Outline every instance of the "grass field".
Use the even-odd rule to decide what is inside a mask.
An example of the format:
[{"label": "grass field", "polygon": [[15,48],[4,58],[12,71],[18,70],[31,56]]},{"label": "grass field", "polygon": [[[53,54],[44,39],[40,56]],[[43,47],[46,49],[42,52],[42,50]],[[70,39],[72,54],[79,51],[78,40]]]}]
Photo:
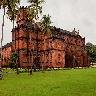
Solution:
[{"label": "grass field", "polygon": [[4,74],[4,79],[2,80],[0,80],[0,96],[96,96],[96,68],[87,68],[85,69],[78,69],[64,70],[46,71],[44,73],[40,72],[36,72],[32,74],[34,75],[28,75],[28,73],[21,73],[20,75],[12,74],[14,73],[8,74]]}]

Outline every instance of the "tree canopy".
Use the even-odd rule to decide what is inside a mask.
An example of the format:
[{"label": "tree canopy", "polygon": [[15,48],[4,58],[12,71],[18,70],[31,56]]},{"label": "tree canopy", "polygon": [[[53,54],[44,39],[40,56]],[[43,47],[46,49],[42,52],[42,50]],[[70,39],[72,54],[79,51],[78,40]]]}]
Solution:
[{"label": "tree canopy", "polygon": [[46,32],[50,32],[50,24],[52,23],[50,18],[52,17],[48,14],[49,15],[43,15],[41,22],[41,30],[46,33]]},{"label": "tree canopy", "polygon": [[93,44],[89,42],[85,44],[87,45],[85,46],[88,54],[91,58],[91,62],[96,63],[96,45],[93,45]]}]

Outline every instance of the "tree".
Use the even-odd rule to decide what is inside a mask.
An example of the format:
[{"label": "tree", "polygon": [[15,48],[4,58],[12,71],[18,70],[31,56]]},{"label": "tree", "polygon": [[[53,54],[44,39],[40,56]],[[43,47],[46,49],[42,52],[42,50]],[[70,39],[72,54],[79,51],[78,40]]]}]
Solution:
[{"label": "tree", "polygon": [[16,52],[12,52],[10,58],[10,62],[9,63],[11,68],[14,68],[15,66],[16,69],[18,75],[19,73],[17,61],[18,56]]},{"label": "tree", "polygon": [[36,20],[39,19],[39,14],[43,13],[42,12],[42,5],[44,1],[45,0],[29,0],[27,1],[31,4],[28,6],[28,11],[27,9],[28,13],[28,19],[29,21],[33,21],[34,18]]},{"label": "tree", "polygon": [[[0,65],[0,80],[2,80],[3,76],[1,65],[1,64]],[[2,60],[1,55],[1,53],[0,56],[0,63],[1,63],[1,58]]]},{"label": "tree", "polygon": [[96,46],[89,42],[85,44],[87,45],[85,47],[88,55],[90,56],[91,60],[92,63],[96,63]]},{"label": "tree", "polygon": [[11,60],[9,60],[8,64],[11,69],[15,69],[16,67],[16,62],[15,62]]},{"label": "tree", "polygon": [[[4,10],[3,13],[3,19],[2,28],[1,41],[0,39],[1,43],[1,59],[2,57],[2,45],[3,39],[3,35],[4,31],[3,33],[4,28],[4,24],[5,20],[4,21],[5,13],[6,12],[5,9],[7,9],[7,13],[10,19],[13,20],[14,20],[14,13],[16,12],[16,8],[17,4],[21,1],[19,0],[0,0],[0,9],[3,9]],[[1,66],[2,64],[2,58],[1,60]],[[14,23],[13,21],[13,25],[14,27]]]},{"label": "tree", "polygon": [[[45,0],[28,0],[28,1],[30,4],[27,9],[28,13],[28,19],[27,17],[28,21],[29,21],[33,23],[37,23],[35,21],[39,19],[39,14],[43,13],[42,12],[42,5],[44,1]],[[32,66],[36,66],[34,65],[33,64],[33,54],[30,50],[30,54],[32,55],[32,64],[30,72],[30,76],[32,73]],[[33,51],[34,53],[34,49],[33,47]],[[37,35],[37,37],[38,37],[38,36]],[[30,40],[31,42],[31,39]],[[27,46],[27,48],[28,48],[28,47]],[[36,55],[37,55],[37,54],[36,53]],[[34,70],[35,70],[35,69],[34,68]]]},{"label": "tree", "polygon": [[41,22],[41,28],[42,32],[46,33],[45,34],[49,32],[50,32],[50,24],[52,23],[50,18],[52,17],[48,14],[49,15],[43,15]]},{"label": "tree", "polygon": [[[3,8],[4,9],[3,18],[2,29],[1,38],[0,42],[1,40],[1,49],[0,47],[1,51],[0,49],[1,53],[1,59],[2,57],[2,48],[3,36],[3,32],[4,22],[5,10],[6,5],[7,5],[5,0],[0,0],[0,9]],[[2,62],[2,58],[1,61],[0,69],[1,71]]]},{"label": "tree", "polygon": [[[51,34],[50,25],[52,22],[51,22],[51,16],[49,16],[49,14],[48,15],[43,15],[42,19],[41,19],[41,25],[40,28],[41,28],[41,30],[43,33],[44,34],[44,39],[43,40],[44,40],[44,44],[46,39],[45,36],[46,36],[46,34]],[[44,68],[43,67],[44,65],[42,64],[42,70],[44,70]],[[45,54],[45,48],[44,48],[44,54]],[[44,61],[45,61],[45,56],[44,56]],[[44,47],[45,47],[45,46]],[[44,62],[45,63],[45,62]]]},{"label": "tree", "polygon": [[8,5],[6,14],[7,14],[9,19],[12,21],[13,21],[13,29],[14,27],[14,21],[16,17],[16,14],[19,8],[20,0],[7,0]]}]

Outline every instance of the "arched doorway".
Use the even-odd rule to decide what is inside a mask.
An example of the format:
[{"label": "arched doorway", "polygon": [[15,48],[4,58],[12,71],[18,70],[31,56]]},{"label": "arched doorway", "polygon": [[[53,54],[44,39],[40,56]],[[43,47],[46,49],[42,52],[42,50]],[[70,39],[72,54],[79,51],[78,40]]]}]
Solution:
[{"label": "arched doorway", "polygon": [[35,57],[33,60],[33,69],[35,67],[36,68],[40,68],[40,57]]},{"label": "arched doorway", "polygon": [[65,66],[66,68],[73,67],[73,56],[67,53],[65,55]]},{"label": "arched doorway", "polygon": [[66,53],[65,56],[65,67],[68,68],[72,68],[77,66],[78,65],[77,62],[76,58],[73,54],[69,53]]}]

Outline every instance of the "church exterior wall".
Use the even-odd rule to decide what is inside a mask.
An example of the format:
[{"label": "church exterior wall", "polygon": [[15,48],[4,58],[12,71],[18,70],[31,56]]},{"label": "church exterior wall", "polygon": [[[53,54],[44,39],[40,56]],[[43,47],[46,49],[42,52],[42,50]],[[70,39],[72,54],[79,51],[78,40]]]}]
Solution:
[{"label": "church exterior wall", "polygon": [[[15,52],[18,54],[18,58],[17,62],[20,68],[21,67],[25,67],[30,68],[33,66],[40,68],[44,67],[48,68],[48,67],[52,68],[56,67],[60,68],[67,67],[85,67],[90,65],[89,62],[87,54],[85,50],[85,38],[82,38],[79,34],[75,29],[71,32],[69,32],[69,31],[54,27],[51,27],[51,34],[44,34],[44,32],[41,32],[37,25],[36,24],[32,24],[32,22],[29,22],[26,18],[27,14],[26,10],[21,8],[20,12],[18,12],[17,17],[17,27],[15,27],[12,31],[12,43],[9,44],[9,46],[4,45],[3,50],[3,62],[2,66],[7,63],[10,57],[11,52]],[[5,57],[8,60],[4,60]]]}]

